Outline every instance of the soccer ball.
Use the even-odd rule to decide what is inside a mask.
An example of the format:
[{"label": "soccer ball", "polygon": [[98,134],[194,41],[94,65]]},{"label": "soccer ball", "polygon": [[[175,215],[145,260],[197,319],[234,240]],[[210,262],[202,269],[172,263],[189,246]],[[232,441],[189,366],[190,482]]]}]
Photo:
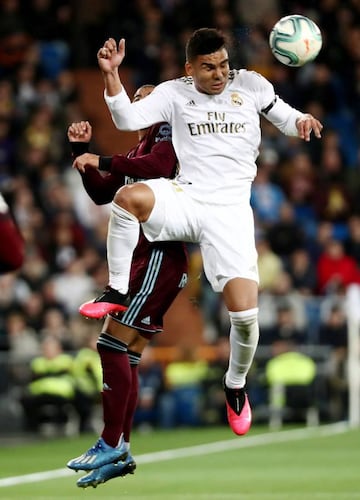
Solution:
[{"label": "soccer ball", "polygon": [[322,37],[319,27],[313,21],[306,17],[301,15],[290,15],[280,19],[273,27],[269,37],[269,42],[272,53],[280,62],[288,66],[299,67],[310,61],[314,60],[317,56],[322,46]]}]

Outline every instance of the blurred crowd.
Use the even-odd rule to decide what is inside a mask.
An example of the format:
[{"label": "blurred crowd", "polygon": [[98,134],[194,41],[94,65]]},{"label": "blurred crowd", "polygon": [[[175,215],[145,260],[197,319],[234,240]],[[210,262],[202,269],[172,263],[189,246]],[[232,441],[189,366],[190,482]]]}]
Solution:
[{"label": "blurred crowd", "polygon": [[[252,192],[261,283],[260,302],[261,344],[272,346],[289,337],[296,345],[311,344],[331,345],[343,365],[346,351],[346,321],[343,307],[346,285],[360,282],[360,181],[359,128],[360,96],[360,0],[283,1],[277,0],[248,2],[244,0],[136,0],[131,1],[0,0],[0,191],[8,203],[25,241],[26,259],[20,271],[0,276],[0,349],[12,363],[20,363],[40,355],[42,342],[50,336],[59,340],[63,350],[74,352],[81,348],[99,325],[81,319],[77,312],[78,305],[96,295],[106,283],[106,238],[108,207],[96,207],[84,193],[78,173],[71,169],[71,158],[66,133],[69,123],[84,118],[75,76],[77,69],[96,65],[96,52],[108,36],[127,39],[126,65],[130,68],[134,87],[181,76],[183,72],[185,41],[193,29],[203,26],[219,27],[229,36],[231,65],[259,71],[273,83],[277,93],[289,103],[318,117],[324,124],[323,138],[306,144],[284,136],[265,121],[256,177]],[[279,18],[290,13],[306,14],[320,26],[323,36],[323,48],[315,62],[296,69],[281,65],[271,54],[268,43],[269,31]],[[228,334],[227,318],[218,299],[201,277],[194,292],[205,318],[204,342],[215,344]],[[202,274],[198,248],[189,246],[193,276]],[[27,375],[16,373],[21,383]]]}]

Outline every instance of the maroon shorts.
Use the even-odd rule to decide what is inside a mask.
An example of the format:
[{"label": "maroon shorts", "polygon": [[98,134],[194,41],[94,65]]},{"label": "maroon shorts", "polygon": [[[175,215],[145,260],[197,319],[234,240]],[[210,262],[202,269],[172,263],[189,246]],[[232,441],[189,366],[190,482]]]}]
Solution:
[{"label": "maroon shorts", "polygon": [[150,244],[146,252],[135,252],[131,271],[130,284],[131,304],[121,317],[111,315],[115,321],[148,334],[154,334],[163,330],[163,317],[178,294],[187,283],[187,270],[188,264],[186,251],[182,243],[174,242]]}]

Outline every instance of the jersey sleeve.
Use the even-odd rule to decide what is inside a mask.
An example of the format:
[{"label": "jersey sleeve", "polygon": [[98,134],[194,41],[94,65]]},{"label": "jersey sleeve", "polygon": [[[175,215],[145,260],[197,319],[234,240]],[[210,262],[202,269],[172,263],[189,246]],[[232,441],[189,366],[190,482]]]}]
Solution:
[{"label": "jersey sleeve", "polygon": [[160,177],[173,177],[176,166],[176,157],[171,140],[171,128],[169,124],[165,123],[160,123],[150,129],[150,140],[153,144],[150,151],[146,154],[132,157],[128,157],[121,155],[113,155],[111,163],[111,173],[116,174],[124,174],[133,177],[148,179]]},{"label": "jersey sleeve", "polygon": [[265,113],[263,113],[266,118],[270,121],[282,132],[286,135],[291,136],[298,136],[298,131],[296,125],[296,120],[302,117],[303,113],[290,106],[290,105],[284,102],[280,97],[276,96],[275,100],[271,108]]},{"label": "jersey sleeve", "polygon": [[258,113],[263,113],[275,99],[275,94],[273,86],[267,79],[260,74],[254,71],[245,71],[245,73],[241,76],[245,77],[246,84],[247,88],[251,90],[255,98],[255,103]]},{"label": "jersey sleeve", "polygon": [[301,112],[292,107],[275,94],[273,85],[265,78],[261,75],[255,72],[249,72],[248,76],[251,80],[251,86],[254,88],[256,96],[256,102],[259,113],[260,113],[271,122],[283,133],[290,136],[297,136],[298,132],[296,126],[296,120],[304,115]]},{"label": "jersey sleeve", "polygon": [[104,175],[97,170],[92,168],[90,169],[86,169],[81,175],[84,188],[89,196],[97,205],[101,205],[109,203],[112,201],[115,194],[120,187],[125,184],[125,176],[119,174],[115,175],[108,173]]},{"label": "jersey sleeve", "polygon": [[110,111],[114,123],[117,128],[123,130],[139,130],[150,126],[158,122],[170,122],[171,106],[169,98],[169,93],[168,84],[171,82],[166,82],[157,86],[152,93],[145,98],[133,103],[132,104],[124,88],[120,93],[114,96],[107,96],[106,91],[104,94],[105,101]]},{"label": "jersey sleeve", "polygon": [[[114,175],[108,174],[104,175],[96,169],[89,168],[84,171],[86,172],[78,172],[80,173],[84,188],[89,196],[94,202],[95,204],[100,205],[110,203],[118,189],[125,183],[125,176],[120,174]],[[89,142],[70,142],[72,157],[73,159],[89,151]]]}]

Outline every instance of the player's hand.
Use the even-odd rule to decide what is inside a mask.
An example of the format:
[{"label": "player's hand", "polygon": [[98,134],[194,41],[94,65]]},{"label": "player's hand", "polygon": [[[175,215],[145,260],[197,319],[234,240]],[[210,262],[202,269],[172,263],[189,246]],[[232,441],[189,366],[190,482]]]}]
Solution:
[{"label": "player's hand", "polygon": [[79,122],[75,122],[70,125],[67,132],[68,138],[70,142],[90,142],[92,135],[92,127],[88,121],[83,121]]},{"label": "player's hand", "polygon": [[321,133],[323,126],[320,121],[315,118],[310,114],[306,114],[295,122],[297,127],[299,137],[303,139],[308,142],[310,139],[311,132],[313,131],[315,136],[318,138],[321,138]]},{"label": "player's hand", "polygon": [[121,39],[118,45],[118,47],[116,42],[113,38],[109,38],[99,50],[97,54],[98,63],[101,70],[105,73],[111,73],[120,66],[125,56],[125,39]]},{"label": "player's hand", "polygon": [[73,163],[72,167],[82,173],[84,173],[87,168],[91,168],[98,169],[99,167],[99,156],[91,153],[84,153],[76,158]]}]

